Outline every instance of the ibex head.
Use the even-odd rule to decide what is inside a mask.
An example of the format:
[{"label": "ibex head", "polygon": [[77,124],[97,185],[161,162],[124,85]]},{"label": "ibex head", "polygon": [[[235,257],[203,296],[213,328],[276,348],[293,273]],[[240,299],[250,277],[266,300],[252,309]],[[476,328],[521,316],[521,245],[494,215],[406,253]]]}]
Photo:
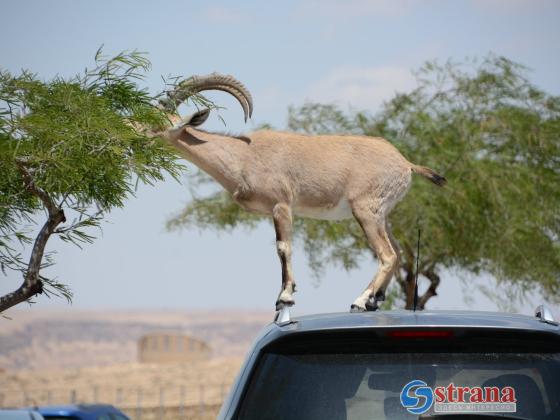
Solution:
[{"label": "ibex head", "polygon": [[[159,101],[161,108],[171,115],[176,115],[176,110],[179,105],[191,96],[203,91],[214,90],[218,90],[226,92],[235,97],[240,104],[244,112],[244,117],[245,123],[252,116],[253,108],[253,103],[251,94],[244,85],[232,76],[228,75],[222,75],[217,73],[213,73],[205,76],[193,76],[181,82],[171,91],[167,93],[167,97]],[[203,109],[188,117],[182,120],[182,125],[186,125],[197,126],[205,122],[209,115],[211,109]]]}]

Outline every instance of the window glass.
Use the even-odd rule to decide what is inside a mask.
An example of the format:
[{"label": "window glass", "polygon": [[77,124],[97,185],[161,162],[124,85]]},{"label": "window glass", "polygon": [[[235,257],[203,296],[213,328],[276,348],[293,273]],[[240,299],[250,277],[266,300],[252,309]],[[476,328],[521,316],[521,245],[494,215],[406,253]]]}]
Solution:
[{"label": "window glass", "polygon": [[451,383],[465,387],[513,387],[517,395],[517,412],[507,414],[513,417],[539,419],[560,418],[560,355],[552,353],[540,354],[516,353],[457,353],[331,354],[292,354],[288,355],[270,353],[263,355],[250,382],[238,416],[244,419],[282,419],[289,418],[357,420],[368,419],[417,418],[409,414],[401,403],[400,397],[403,387],[412,380],[421,380],[433,389],[437,387],[446,387]]},{"label": "window glass", "polygon": [[68,416],[50,415],[43,415],[44,420],[45,419],[54,420],[78,420],[80,419],[74,416]]}]

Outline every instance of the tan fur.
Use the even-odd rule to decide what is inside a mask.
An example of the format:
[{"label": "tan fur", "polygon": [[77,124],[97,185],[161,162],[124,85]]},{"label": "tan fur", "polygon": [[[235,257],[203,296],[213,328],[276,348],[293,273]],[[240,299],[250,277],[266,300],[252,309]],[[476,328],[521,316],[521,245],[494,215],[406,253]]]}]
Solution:
[{"label": "tan fur", "polygon": [[232,194],[233,199],[248,211],[272,216],[277,234],[277,248],[282,266],[282,287],[276,307],[293,304],[292,294],[295,289],[291,266],[292,216],[296,215],[333,220],[355,217],[362,227],[370,245],[380,261],[378,272],[367,288],[354,302],[353,309],[363,310],[372,297],[383,293],[397,267],[399,252],[388,227],[387,217],[397,202],[403,198],[410,185],[412,172],[416,172],[436,182],[434,176],[444,179],[431,170],[408,162],[392,144],[381,138],[347,135],[331,135],[311,136],[286,132],[265,130],[253,132],[241,138],[205,132],[188,126],[167,130],[165,137],[178,149],[182,156],[209,174]]},{"label": "tan fur", "polygon": [[274,131],[259,131],[246,135],[247,141],[232,137],[209,133],[188,127],[173,138],[173,143],[184,157],[207,172],[227,190],[248,210],[270,215],[274,205],[280,202],[287,203],[293,208],[321,209],[334,207],[343,199],[352,202],[364,195],[390,197],[400,182],[404,188],[408,186],[412,165],[385,139],[360,136],[310,136]]}]

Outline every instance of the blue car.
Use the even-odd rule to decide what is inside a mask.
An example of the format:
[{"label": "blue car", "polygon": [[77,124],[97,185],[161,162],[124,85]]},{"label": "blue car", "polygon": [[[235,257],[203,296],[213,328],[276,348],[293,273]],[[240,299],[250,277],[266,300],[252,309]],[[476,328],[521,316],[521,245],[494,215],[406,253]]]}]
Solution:
[{"label": "blue car", "polygon": [[52,406],[38,407],[37,410],[45,419],[58,420],[131,420],[126,415],[116,408],[110,405],[102,404],[79,404],[77,405]]}]

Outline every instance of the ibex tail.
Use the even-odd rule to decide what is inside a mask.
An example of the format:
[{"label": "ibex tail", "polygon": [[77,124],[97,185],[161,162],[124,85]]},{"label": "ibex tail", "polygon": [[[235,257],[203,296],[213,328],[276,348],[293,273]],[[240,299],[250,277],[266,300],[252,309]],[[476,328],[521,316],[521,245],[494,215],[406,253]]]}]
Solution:
[{"label": "ibex tail", "polygon": [[429,168],[422,166],[412,164],[411,168],[413,172],[418,174],[428,179],[435,184],[439,186],[444,186],[448,181],[442,176],[436,173],[436,172]]}]

